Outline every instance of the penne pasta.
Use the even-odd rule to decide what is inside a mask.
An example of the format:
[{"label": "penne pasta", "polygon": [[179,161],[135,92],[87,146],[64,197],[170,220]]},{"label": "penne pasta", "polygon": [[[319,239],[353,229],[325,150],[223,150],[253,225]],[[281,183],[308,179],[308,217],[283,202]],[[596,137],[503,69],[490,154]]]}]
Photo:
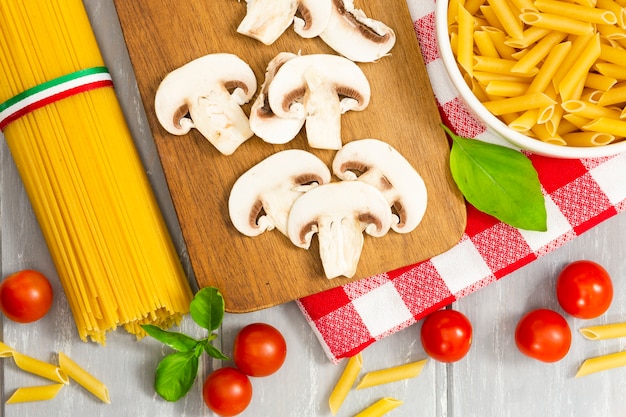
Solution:
[{"label": "penne pasta", "polygon": [[403,404],[403,402],[399,400],[389,397],[384,397],[373,404],[364,410],[354,416],[357,417],[379,417],[385,415],[385,414]]},{"label": "penne pasta", "polygon": [[593,7],[589,7],[556,0],[535,0],[534,4],[539,11],[566,17],[576,20],[594,23],[613,25],[617,23],[617,18],[612,11]]},{"label": "penne pasta", "polygon": [[519,15],[521,21],[529,25],[546,29],[563,32],[575,35],[585,35],[594,33],[594,28],[591,23],[577,20],[558,15],[534,12],[526,12]]},{"label": "penne pasta", "polygon": [[626,30],[615,25],[599,24],[595,26],[597,30],[606,40],[622,40],[626,39]]},{"label": "penne pasta", "polygon": [[508,124],[509,127],[521,133],[525,133],[525,134],[531,130],[533,126],[537,125],[539,114],[539,109],[533,109],[525,112]]},{"label": "penne pasta", "polygon": [[458,19],[458,11],[459,7],[461,7],[463,3],[461,0],[450,0],[449,3],[447,18],[448,24],[450,26],[455,25]]},{"label": "penne pasta", "polygon": [[550,117],[545,120],[539,119],[539,122],[545,124],[546,128],[550,134],[555,136],[559,135],[558,130],[561,123],[564,112],[561,106],[554,105],[556,106],[552,106],[552,114],[550,114]]},{"label": "penne pasta", "polygon": [[620,112],[616,110],[599,105],[579,100],[570,100],[561,104],[561,106],[565,111],[590,119],[594,119],[602,117],[607,117],[617,119],[620,117]]},{"label": "penne pasta", "polygon": [[626,121],[620,120],[610,119],[612,118],[601,117],[590,122],[583,126],[583,129],[596,132],[607,133],[615,136],[621,138],[626,137]]},{"label": "penne pasta", "polygon": [[596,0],[573,0],[573,4],[574,3],[589,7],[596,7]]},{"label": "penne pasta", "polygon": [[622,28],[626,28],[626,10],[624,7],[612,0],[597,0],[596,7],[607,10],[612,11],[615,15],[617,19],[617,26]]},{"label": "penne pasta", "polygon": [[459,63],[467,73],[471,76],[473,71],[473,39],[474,23],[472,15],[461,5],[459,5],[458,15],[458,19],[457,58]]},{"label": "penne pasta", "polygon": [[579,330],[584,337],[589,340],[602,340],[622,337],[626,337],[626,323],[615,323],[613,324],[600,325],[594,326],[584,327]]},{"label": "penne pasta", "polygon": [[329,397],[329,406],[332,414],[335,415],[345,400],[350,390],[354,384],[361,370],[363,362],[362,361],[362,354],[359,353],[348,360],[347,364]]},{"label": "penne pasta", "polygon": [[552,134],[548,129],[545,124],[536,124],[531,130],[535,137],[543,142],[561,146],[566,146],[567,142],[558,134]]},{"label": "penne pasta", "polygon": [[500,56],[489,34],[485,31],[481,30],[482,31],[474,31],[474,42],[478,50],[478,53],[483,56],[487,56],[497,58],[501,57]]},{"label": "penne pasta", "polygon": [[574,132],[572,133],[568,133],[561,136],[569,146],[589,147],[598,146],[603,146],[609,144],[615,140],[615,136],[608,134],[604,133],[592,132]]},{"label": "penne pasta", "polygon": [[528,72],[523,73],[521,72],[513,72],[512,69],[517,61],[508,59],[496,58],[481,56],[473,56],[474,63],[473,68],[476,71],[490,72],[496,74],[517,76],[525,78],[530,78],[538,72],[537,67]]},{"label": "penne pasta", "polygon": [[600,44],[600,52],[599,59],[612,63],[619,65],[626,65],[626,50],[621,49],[604,44]]},{"label": "penne pasta", "polygon": [[394,382],[406,379],[417,377],[423,369],[427,361],[427,359],[422,360],[403,365],[366,373],[356,387],[357,390]]},{"label": "penne pasta", "polygon": [[44,401],[53,399],[64,386],[65,384],[59,383],[61,384],[55,384],[39,386],[25,387],[19,388],[7,399],[6,404],[11,404],[27,402]]},{"label": "penne pasta", "polygon": [[478,81],[480,84],[485,86],[491,82],[496,81],[502,82],[517,83],[526,83],[530,80],[526,77],[520,77],[515,75],[503,74],[499,74],[490,72],[478,71],[474,71],[474,79]]},{"label": "penne pasta", "polygon": [[521,38],[523,35],[523,26],[516,14],[511,8],[508,1],[504,0],[490,0],[489,2],[495,15],[501,24],[505,32],[514,38]]},{"label": "penne pasta", "polygon": [[585,360],[580,367],[576,374],[576,378],[619,367],[626,366],[626,351],[591,358],[586,360]]},{"label": "penne pasta", "polygon": [[555,101],[544,93],[536,93],[532,94],[492,101],[483,103],[490,112],[496,115],[500,115],[517,112],[522,112],[527,110],[540,108],[549,106],[556,103]]},{"label": "penne pasta", "polygon": [[0,358],[5,358],[12,357],[15,350],[2,342],[0,342]]},{"label": "penne pasta", "polygon": [[594,63],[600,55],[600,40],[598,35],[595,35],[581,54],[576,62],[564,76],[558,85],[558,91],[563,101],[579,98],[585,83],[586,77]]},{"label": "penne pasta", "polygon": [[626,63],[623,65],[608,63],[600,62],[602,63],[596,63],[594,66],[600,74],[604,75],[604,76],[613,78],[617,80],[626,80]]},{"label": "penne pasta", "polygon": [[68,384],[69,380],[66,374],[57,366],[51,364],[14,351],[12,356],[16,365],[21,369],[25,371],[62,384]]},{"label": "penne pasta", "polygon": [[[605,91],[610,89],[617,83],[617,79],[602,74],[592,73],[588,73],[585,83],[585,87],[592,88],[592,89]],[[626,66],[623,70],[626,71]]]},{"label": "penne pasta", "polygon": [[504,59],[511,59],[513,54],[515,53],[515,49],[512,47],[506,44],[506,37],[503,31],[495,27],[483,27],[483,30],[488,33],[500,57]]},{"label": "penne pasta", "polygon": [[486,2],[486,0],[467,0],[464,5],[465,9],[472,15],[476,15],[482,5],[483,6]]},{"label": "penne pasta", "polygon": [[561,81],[564,77],[567,72],[575,65],[579,58],[593,38],[593,35],[586,35],[584,36],[579,36],[575,37],[572,41],[572,45],[570,51],[555,74],[553,80],[553,85],[558,86]]},{"label": "penne pasta", "polygon": [[612,88],[603,93],[598,102],[599,105],[604,106],[610,106],[615,104],[622,103],[626,102],[626,84],[625,86],[617,87]]},{"label": "penne pasta", "polygon": [[510,97],[519,96],[525,94],[529,86],[528,83],[495,80],[488,83],[486,87],[486,92],[491,95],[503,97]]},{"label": "penne pasta", "polygon": [[510,69],[513,72],[529,73],[532,69],[537,67],[551,51],[558,44],[568,35],[562,32],[554,31],[542,38],[536,45],[529,49],[527,53]]},{"label": "penne pasta", "polygon": [[536,11],[537,9],[536,5],[535,5],[533,0],[510,0],[511,3],[514,7],[517,12],[520,12],[526,10],[531,10]]},{"label": "penne pasta", "polygon": [[568,113],[563,116],[563,120],[564,119],[575,126],[579,129],[583,129],[584,126],[591,122],[591,120],[575,114]]},{"label": "penne pasta", "polygon": [[480,10],[483,16],[488,23],[486,26],[490,27],[496,30],[501,31],[504,35],[505,29],[494,12],[492,6],[481,6]]},{"label": "penne pasta", "polygon": [[570,50],[572,45],[571,42],[563,42],[552,49],[546,58],[538,73],[531,82],[527,91],[527,94],[543,92],[547,89],[559,68],[560,68]]},{"label": "penne pasta", "polygon": [[84,388],[102,401],[107,404],[111,402],[108,387],[72,360],[62,352],[59,352],[59,367],[67,376],[75,381]]}]

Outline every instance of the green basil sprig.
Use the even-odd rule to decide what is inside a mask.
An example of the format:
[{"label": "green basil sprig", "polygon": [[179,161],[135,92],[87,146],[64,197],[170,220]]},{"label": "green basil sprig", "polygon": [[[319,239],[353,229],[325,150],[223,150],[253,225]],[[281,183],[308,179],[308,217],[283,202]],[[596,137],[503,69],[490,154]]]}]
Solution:
[{"label": "green basil sprig", "polygon": [[194,382],[197,375],[200,357],[204,351],[213,358],[224,360],[230,359],[210,343],[218,336],[213,332],[221,326],[225,309],[224,300],[219,290],[213,287],[206,287],[197,292],[190,304],[190,314],[193,320],[201,327],[208,330],[208,334],[206,338],[198,340],[182,333],[167,331],[153,325],[142,325],[142,327],[149,335],[175,350],[176,352],[168,355],[161,360],[156,369],[154,386],[157,393],[167,401],[176,401],[187,394]]},{"label": "green basil sprig", "polygon": [[545,203],[537,173],[529,159],[520,152],[503,146],[460,137],[442,124],[443,128],[453,140],[450,156],[450,166],[453,179],[468,202],[481,211],[488,214],[509,225],[521,229],[543,231],[547,231],[547,215]]}]

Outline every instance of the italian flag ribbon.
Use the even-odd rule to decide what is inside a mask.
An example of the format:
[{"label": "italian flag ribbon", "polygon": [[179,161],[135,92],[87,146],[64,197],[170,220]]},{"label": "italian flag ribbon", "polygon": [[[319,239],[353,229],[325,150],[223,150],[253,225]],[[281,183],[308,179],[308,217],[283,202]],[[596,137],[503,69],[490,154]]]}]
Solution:
[{"label": "italian flag ribbon", "polygon": [[33,111],[47,105],[71,96],[84,92],[103,87],[113,87],[112,79],[106,67],[93,67],[65,75],[31,88],[0,104],[0,131],[4,130],[8,124]]}]

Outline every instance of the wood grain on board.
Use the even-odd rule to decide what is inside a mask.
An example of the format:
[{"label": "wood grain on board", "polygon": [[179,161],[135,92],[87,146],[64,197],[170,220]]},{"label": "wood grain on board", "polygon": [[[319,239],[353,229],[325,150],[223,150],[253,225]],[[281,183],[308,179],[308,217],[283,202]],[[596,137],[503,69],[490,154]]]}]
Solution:
[{"label": "wood grain on board", "polygon": [[[330,164],[335,152],[309,148],[303,131],[287,145],[270,145],[255,137],[248,140],[232,156],[223,156],[195,130],[184,136],[173,136],[161,128],[154,113],[154,98],[157,87],[166,74],[192,60],[211,53],[227,52],[236,54],[250,65],[261,85],[267,63],[280,51],[305,54],[334,52],[319,39],[302,39],[290,28],[271,47],[237,33],[236,29],[246,12],[246,2],[234,0],[214,0],[201,2],[165,0],[114,0],[144,105],[184,237],[195,277],[200,287],[216,286],[223,292],[228,312],[249,312],[296,299],[366,277],[422,261],[447,250],[457,243],[465,227],[466,215],[464,202],[449,173],[449,145],[440,125],[440,119],[405,0],[374,0],[355,2],[368,15],[385,22],[396,31],[397,42],[391,54],[375,63],[359,64],[369,79],[372,89],[371,103],[365,111],[345,113],[342,118],[343,142],[370,137],[387,141],[407,158],[424,178],[429,194],[428,209],[422,222],[415,231],[403,236],[392,232],[381,238],[366,237],[357,273],[353,278],[326,279],[321,265],[316,239],[308,251],[296,247],[278,231],[267,232],[256,238],[244,237],[233,228],[228,215],[227,199],[234,181],[248,169],[266,157],[282,149],[298,148],[310,151]],[[248,115],[251,103],[243,108]]]}]

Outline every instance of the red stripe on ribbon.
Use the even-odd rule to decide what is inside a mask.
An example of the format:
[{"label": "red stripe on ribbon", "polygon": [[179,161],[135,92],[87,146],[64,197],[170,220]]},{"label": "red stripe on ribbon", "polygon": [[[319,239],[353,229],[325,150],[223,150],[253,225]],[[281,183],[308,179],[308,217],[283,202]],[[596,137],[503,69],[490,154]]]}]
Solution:
[{"label": "red stripe on ribbon", "polygon": [[0,131],[4,130],[7,125],[29,113],[45,106],[77,94],[100,88],[113,86],[112,80],[101,80],[75,87],[47,97],[36,102],[30,104],[9,116],[0,122]]}]

